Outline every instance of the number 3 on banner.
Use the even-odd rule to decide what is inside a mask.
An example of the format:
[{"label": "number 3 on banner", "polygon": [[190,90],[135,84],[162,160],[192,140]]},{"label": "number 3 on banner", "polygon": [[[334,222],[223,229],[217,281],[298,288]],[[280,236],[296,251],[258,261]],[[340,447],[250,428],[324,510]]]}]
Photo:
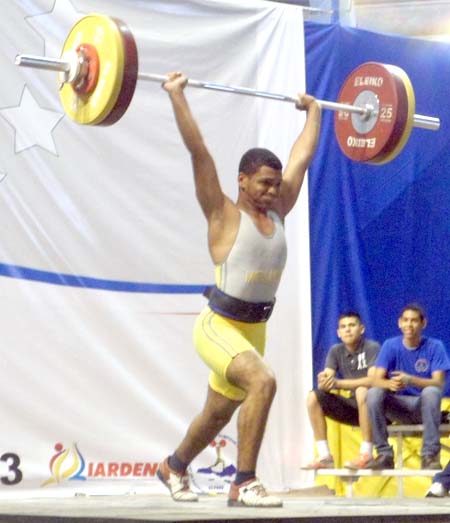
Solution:
[{"label": "number 3 on banner", "polygon": [[[20,459],[17,454],[8,452],[3,454],[0,458],[0,461],[7,462],[9,475],[0,477],[1,483],[7,485],[13,485],[19,483],[22,479],[23,475],[21,470],[18,468],[20,464]],[[13,475],[13,477],[9,476]]]}]

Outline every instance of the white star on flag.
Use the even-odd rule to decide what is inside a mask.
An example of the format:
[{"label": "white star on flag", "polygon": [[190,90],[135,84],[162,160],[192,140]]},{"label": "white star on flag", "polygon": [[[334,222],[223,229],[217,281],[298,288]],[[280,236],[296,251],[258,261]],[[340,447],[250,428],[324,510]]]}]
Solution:
[{"label": "white star on flag", "polygon": [[33,97],[27,86],[25,86],[18,106],[13,108],[3,109],[0,110],[0,115],[14,127],[15,131],[15,152],[18,153],[35,145],[39,146],[53,154],[57,155],[56,147],[52,134],[53,130],[64,115],[55,111],[41,108]]},{"label": "white star on flag", "polygon": [[70,0],[55,0],[53,7],[49,12],[33,16],[27,17],[27,21],[43,38],[45,42],[45,55],[56,58],[61,55],[61,50],[68,34],[76,22],[86,14],[76,11]]}]

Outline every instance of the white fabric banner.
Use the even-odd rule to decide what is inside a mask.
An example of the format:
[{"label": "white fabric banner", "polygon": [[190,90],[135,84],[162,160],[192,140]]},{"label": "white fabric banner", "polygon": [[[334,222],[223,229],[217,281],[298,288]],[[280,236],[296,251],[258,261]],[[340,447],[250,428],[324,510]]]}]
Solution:
[{"label": "white fabric banner", "polygon": [[[137,41],[140,71],[162,74],[179,69],[192,78],[294,95],[304,89],[303,13],[299,7],[255,0],[244,2],[203,0],[183,1],[81,0],[1,0],[0,30],[0,219],[3,227],[0,248],[0,292],[3,300],[1,370],[0,496],[32,487],[44,495],[54,487],[82,491],[119,484],[131,489],[163,490],[155,476],[157,463],[175,449],[193,416],[201,409],[206,392],[208,370],[194,352],[191,339],[194,317],[205,304],[200,289],[213,281],[213,268],[207,250],[205,221],[195,198],[190,161],[177,131],[167,94],[156,83],[139,81],[128,112],[112,127],[77,126],[64,113],[59,99],[56,73],[14,66],[16,53],[58,57],[66,36],[77,19],[91,12],[111,15],[127,22]],[[297,488],[312,479],[298,470],[312,449],[304,402],[310,385],[311,356],[307,185],[295,210],[288,218],[289,259],[268,333],[267,357],[280,382],[261,453],[258,474],[270,489]],[[238,161],[247,148],[260,145],[274,150],[285,163],[292,143],[304,124],[304,115],[286,103],[188,88],[187,96],[217,165],[224,191],[235,199]],[[236,430],[234,421],[191,465],[194,483],[201,491],[226,491],[234,471]]]}]

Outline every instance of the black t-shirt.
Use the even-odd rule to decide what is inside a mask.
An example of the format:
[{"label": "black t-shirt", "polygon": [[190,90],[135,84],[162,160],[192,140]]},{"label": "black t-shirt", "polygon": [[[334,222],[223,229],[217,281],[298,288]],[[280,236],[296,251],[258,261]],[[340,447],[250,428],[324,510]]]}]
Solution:
[{"label": "black t-shirt", "polygon": [[362,339],[358,347],[355,352],[350,352],[343,343],[336,344],[331,347],[327,355],[326,360],[325,367],[335,370],[338,377],[345,379],[357,379],[367,376],[368,368],[374,366],[380,348],[380,344],[374,340],[366,339]]}]

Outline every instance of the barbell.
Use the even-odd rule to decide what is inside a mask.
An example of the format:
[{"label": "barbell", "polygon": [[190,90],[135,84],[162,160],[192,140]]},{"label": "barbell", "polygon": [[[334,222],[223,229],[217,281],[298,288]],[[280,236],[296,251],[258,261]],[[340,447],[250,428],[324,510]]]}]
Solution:
[{"label": "barbell", "polygon": [[[109,16],[90,14],[80,19],[72,28],[64,43],[61,55],[58,59],[32,55],[16,55],[16,65],[54,71],[58,72],[60,88],[59,93],[62,106],[69,117],[77,123],[87,125],[111,125],[118,121],[125,113],[133,97],[138,79],[162,83],[168,78],[163,75],[138,72],[138,51],[132,32],[123,21]],[[438,130],[440,126],[439,118],[415,114],[415,97],[413,87],[407,73],[398,66],[368,61],[352,71],[344,82],[336,102],[317,100],[322,108],[335,111],[335,130],[338,143],[343,153],[353,161],[381,164],[392,160],[400,153],[407,141],[414,126],[429,130]],[[299,99],[287,95],[234,86],[189,79],[187,85],[192,87],[272,99],[296,104]]]}]

